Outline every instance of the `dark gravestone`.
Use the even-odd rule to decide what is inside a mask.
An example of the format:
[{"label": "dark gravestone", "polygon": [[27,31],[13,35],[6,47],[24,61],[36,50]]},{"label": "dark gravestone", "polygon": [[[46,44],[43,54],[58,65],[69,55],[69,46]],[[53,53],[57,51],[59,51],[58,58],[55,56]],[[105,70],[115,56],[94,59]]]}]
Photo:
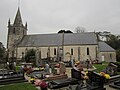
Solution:
[{"label": "dark gravestone", "polygon": [[[4,73],[1,73],[4,74],[4,77],[0,78],[0,85],[11,84],[13,83],[24,82],[26,81],[24,77],[23,73],[12,71],[4,71]],[[2,74],[0,74],[0,75],[1,75]]]},{"label": "dark gravestone", "polygon": [[116,81],[112,83],[109,84],[109,86],[117,89],[118,90],[120,90],[120,80],[119,80],[117,81]]},{"label": "dark gravestone", "polygon": [[29,74],[30,77],[34,77],[40,79],[44,79],[45,78],[45,74],[48,74],[44,71],[34,71]]},{"label": "dark gravestone", "polygon": [[49,82],[49,88],[52,89],[57,89],[69,86],[70,85],[74,85],[79,84],[77,79],[71,78],[66,78],[68,79],[55,80]]},{"label": "dark gravestone", "polygon": [[10,63],[9,66],[10,71],[11,70],[15,70],[15,67],[13,63]]},{"label": "dark gravestone", "polygon": [[71,69],[71,77],[77,79],[77,80],[81,80],[81,72],[74,69]]},{"label": "dark gravestone", "polygon": [[83,83],[84,77],[83,79],[81,71],[77,71],[76,69],[71,69],[71,78],[73,78],[77,80],[78,80],[79,83],[78,88],[80,86],[81,89],[82,87],[83,85],[84,87],[84,81]]},{"label": "dark gravestone", "polygon": [[108,75],[112,76],[117,74],[117,65],[113,64],[115,63],[110,62],[106,68],[107,69],[101,70],[107,74],[110,74]]},{"label": "dark gravestone", "polygon": [[105,78],[104,77],[100,75],[95,72],[89,71],[88,74],[89,79],[87,81],[87,86],[88,90],[104,90],[104,84]]}]

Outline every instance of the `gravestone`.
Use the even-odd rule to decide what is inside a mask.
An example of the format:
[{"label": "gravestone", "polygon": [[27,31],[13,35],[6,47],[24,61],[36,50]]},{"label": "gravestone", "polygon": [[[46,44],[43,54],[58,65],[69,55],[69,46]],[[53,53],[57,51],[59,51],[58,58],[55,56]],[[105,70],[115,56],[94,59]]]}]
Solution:
[{"label": "gravestone", "polygon": [[50,72],[49,64],[45,64],[45,71],[48,75]]},{"label": "gravestone", "polygon": [[110,75],[111,76],[118,74],[117,73],[117,65],[113,64],[115,63],[110,62],[106,68],[107,69],[102,70],[103,72]]},{"label": "gravestone", "polygon": [[60,62],[60,66],[59,71],[60,74],[65,74],[66,70],[65,64],[62,62]]},{"label": "gravestone", "polygon": [[91,61],[86,61],[88,62],[84,61],[80,61],[80,64],[82,64],[83,68],[87,68],[88,69],[92,68],[92,66],[93,66]]},{"label": "gravestone", "polygon": [[116,81],[112,83],[109,84],[109,86],[115,88],[116,90],[120,90],[120,80],[119,80],[117,81]]},{"label": "gravestone", "polygon": [[[64,79],[54,80],[50,81],[48,85],[49,85],[50,90],[57,90],[55,89],[59,90],[74,90],[76,89],[72,89],[70,86],[76,85],[80,83],[77,82],[79,81],[73,78],[68,78]],[[65,89],[64,86],[65,87],[68,87],[68,86],[70,87]],[[63,88],[64,88],[64,89],[63,89]]]},{"label": "gravestone", "polygon": [[97,73],[96,72],[88,71],[87,77],[88,75],[89,79],[87,81],[87,90],[106,90],[104,87],[104,82],[105,78]]},{"label": "gravestone", "polygon": [[15,67],[13,63],[10,63],[9,66],[10,71],[11,70],[15,70]]},{"label": "gravestone", "polygon": [[4,71],[0,72],[0,78],[1,76],[0,81],[0,85],[10,84],[15,83],[16,83],[19,82],[17,83],[24,82],[26,81],[24,77],[24,74],[20,72],[18,72],[11,70],[2,70]]}]

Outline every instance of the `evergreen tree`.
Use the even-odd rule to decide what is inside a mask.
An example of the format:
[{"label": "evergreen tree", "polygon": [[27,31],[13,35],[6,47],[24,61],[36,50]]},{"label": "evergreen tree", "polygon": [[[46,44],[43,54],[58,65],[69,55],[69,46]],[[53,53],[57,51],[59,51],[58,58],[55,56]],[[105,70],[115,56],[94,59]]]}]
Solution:
[{"label": "evergreen tree", "polygon": [[5,48],[2,43],[1,41],[0,44],[0,60],[3,60],[5,53]]},{"label": "evergreen tree", "polygon": [[119,35],[115,35],[111,34],[110,36],[109,34],[109,39],[110,40],[106,41],[106,43],[116,50],[116,55],[117,61],[120,61],[120,36]]},{"label": "evergreen tree", "polygon": [[26,62],[29,63],[30,61],[30,59],[35,59],[35,50],[33,49],[31,49],[27,51],[25,57]]}]

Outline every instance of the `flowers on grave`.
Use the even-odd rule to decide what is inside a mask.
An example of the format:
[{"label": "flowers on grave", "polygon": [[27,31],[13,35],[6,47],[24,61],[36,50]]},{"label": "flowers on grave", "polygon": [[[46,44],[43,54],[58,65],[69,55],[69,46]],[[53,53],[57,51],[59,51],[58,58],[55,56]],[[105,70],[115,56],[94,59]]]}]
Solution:
[{"label": "flowers on grave", "polygon": [[110,75],[109,74],[105,74],[104,76],[106,79],[110,79]]},{"label": "flowers on grave", "polygon": [[88,71],[86,71],[85,74],[84,79],[86,80],[90,77],[86,76],[88,75]]},{"label": "flowers on grave", "polygon": [[56,64],[55,65],[56,68],[60,68],[60,64],[58,63]]},{"label": "flowers on grave", "polygon": [[104,72],[100,72],[100,75],[103,76],[106,74]]},{"label": "flowers on grave", "polygon": [[38,69],[42,71],[46,68],[42,67],[40,68]]},{"label": "flowers on grave", "polygon": [[75,67],[76,66],[80,64],[80,61],[76,61],[75,63]]},{"label": "flowers on grave", "polygon": [[35,80],[35,78],[34,77],[30,77],[30,82],[33,84]]},{"label": "flowers on grave", "polygon": [[40,89],[45,89],[49,86],[48,85],[45,81],[41,81],[39,84],[39,86],[42,88]]},{"label": "flowers on grave", "polygon": [[33,73],[33,68],[31,67],[30,66],[26,72],[26,74],[28,74],[29,75],[32,71]]},{"label": "flowers on grave", "polygon": [[86,76],[85,74],[84,79],[87,80],[88,78],[87,74]]},{"label": "flowers on grave", "polygon": [[42,80],[38,79],[36,79],[34,83],[36,86],[39,86],[39,82],[40,84]]},{"label": "flowers on grave", "polygon": [[33,71],[35,71],[39,70],[39,68],[33,68]]},{"label": "flowers on grave", "polygon": [[45,81],[37,79],[37,81],[36,79],[34,83],[36,86],[40,86],[41,89],[45,89],[49,86],[48,85]]},{"label": "flowers on grave", "polygon": [[99,74],[107,79],[110,79],[110,75],[103,72],[99,72],[101,73]]}]

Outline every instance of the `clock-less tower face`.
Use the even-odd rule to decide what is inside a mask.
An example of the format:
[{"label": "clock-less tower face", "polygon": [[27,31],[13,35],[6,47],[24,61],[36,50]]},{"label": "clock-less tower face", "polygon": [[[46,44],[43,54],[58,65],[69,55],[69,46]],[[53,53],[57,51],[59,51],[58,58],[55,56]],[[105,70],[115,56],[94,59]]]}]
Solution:
[{"label": "clock-less tower face", "polygon": [[20,42],[24,35],[27,35],[27,23],[25,26],[23,25],[21,16],[19,8],[18,9],[18,10],[13,24],[10,24],[10,20],[9,19],[8,26],[8,34],[7,38],[8,36],[7,41],[7,47],[9,50],[9,52],[13,52],[15,47],[17,44],[18,43]]}]

